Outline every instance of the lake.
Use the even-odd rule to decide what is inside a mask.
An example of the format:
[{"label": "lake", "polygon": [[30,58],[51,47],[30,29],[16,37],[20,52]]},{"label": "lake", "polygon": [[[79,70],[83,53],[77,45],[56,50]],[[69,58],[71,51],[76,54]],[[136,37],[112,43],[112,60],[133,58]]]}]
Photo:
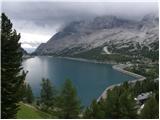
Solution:
[{"label": "lake", "polygon": [[26,81],[30,84],[35,95],[38,96],[40,92],[40,86],[42,78],[47,78],[51,80],[52,84],[58,87],[59,87],[63,84],[66,79],[70,79],[73,83],[77,90],[78,95],[81,101],[84,106],[88,106],[91,102],[93,99],[97,99],[102,93],[106,88],[108,86],[126,81],[136,79],[133,77],[117,71],[113,69],[111,64],[103,64],[88,62],[74,60],[63,58],[44,56],[40,56],[42,57],[36,57],[27,59],[23,61],[23,66],[25,70],[29,71],[26,77]]}]

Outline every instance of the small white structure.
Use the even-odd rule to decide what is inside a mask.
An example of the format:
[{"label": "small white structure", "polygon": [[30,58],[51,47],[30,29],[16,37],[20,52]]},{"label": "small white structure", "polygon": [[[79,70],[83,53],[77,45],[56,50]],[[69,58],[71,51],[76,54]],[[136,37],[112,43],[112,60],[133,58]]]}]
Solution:
[{"label": "small white structure", "polygon": [[152,92],[145,92],[147,93],[142,93],[135,98],[134,98],[137,102],[137,103],[142,105],[152,94]]}]

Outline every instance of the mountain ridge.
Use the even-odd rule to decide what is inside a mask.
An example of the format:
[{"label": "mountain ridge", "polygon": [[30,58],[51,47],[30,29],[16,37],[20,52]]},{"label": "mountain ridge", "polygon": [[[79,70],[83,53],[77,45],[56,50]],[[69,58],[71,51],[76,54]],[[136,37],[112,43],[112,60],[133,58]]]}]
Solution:
[{"label": "mountain ridge", "polygon": [[120,48],[130,43],[134,44],[134,49],[136,49],[136,44],[138,44],[141,46],[148,46],[149,49],[151,49],[150,44],[158,41],[159,39],[158,30],[159,32],[158,24],[159,26],[159,17],[158,17],[151,14],[144,16],[141,21],[136,21],[119,18],[115,16],[107,16],[97,17],[89,21],[74,21],[69,24],[65,27],[61,31],[57,33],[46,43],[41,44],[36,50],[33,54],[42,55],[48,55],[46,54],[55,55],[73,55],[93,49],[99,47],[111,46],[112,45],[116,46],[116,48]]}]

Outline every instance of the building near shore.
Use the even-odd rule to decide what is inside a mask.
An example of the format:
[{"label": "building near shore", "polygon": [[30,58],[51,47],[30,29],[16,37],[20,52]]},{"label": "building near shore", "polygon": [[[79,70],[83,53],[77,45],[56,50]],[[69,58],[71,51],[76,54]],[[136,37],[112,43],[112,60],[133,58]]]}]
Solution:
[{"label": "building near shore", "polygon": [[149,99],[148,98],[152,95],[152,92],[145,92],[147,93],[143,93],[139,94],[136,98],[133,99],[136,100],[137,104],[141,105],[144,104],[145,101]]}]

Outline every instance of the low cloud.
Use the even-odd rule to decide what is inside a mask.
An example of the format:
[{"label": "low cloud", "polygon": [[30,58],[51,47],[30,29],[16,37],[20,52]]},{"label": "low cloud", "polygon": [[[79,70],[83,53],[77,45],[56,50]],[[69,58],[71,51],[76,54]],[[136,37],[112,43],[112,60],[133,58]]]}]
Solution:
[{"label": "low cloud", "polygon": [[50,38],[63,26],[69,22],[76,20],[89,19],[97,16],[110,15],[114,15],[125,18],[139,20],[146,14],[150,13],[154,13],[158,14],[158,3],[154,2],[155,3],[146,3],[144,2],[140,3],[136,2],[130,3],[125,2],[121,3],[116,2],[113,3],[109,2],[107,3],[101,2],[68,2],[22,2],[18,1],[20,2],[3,2],[2,5],[2,11],[6,13],[13,23],[14,27],[17,31],[21,33],[21,41],[23,46],[27,46],[26,44],[31,47],[36,48],[40,43],[45,42]]}]

